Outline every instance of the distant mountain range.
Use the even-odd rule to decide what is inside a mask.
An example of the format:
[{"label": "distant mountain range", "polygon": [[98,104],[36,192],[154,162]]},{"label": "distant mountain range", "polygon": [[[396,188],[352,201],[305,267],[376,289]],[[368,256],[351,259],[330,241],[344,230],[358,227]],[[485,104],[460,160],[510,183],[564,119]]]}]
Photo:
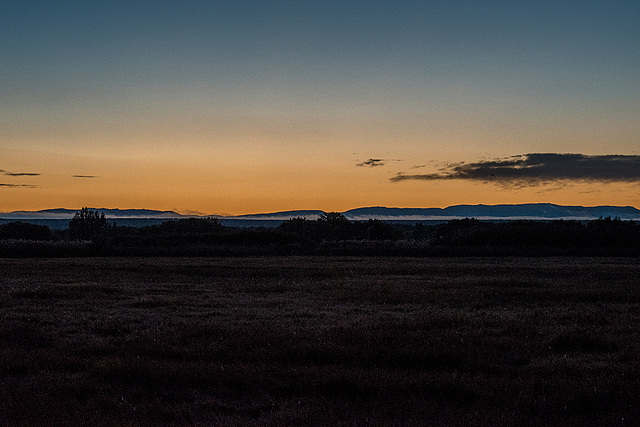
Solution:
[{"label": "distant mountain range", "polygon": [[[106,217],[111,218],[179,218],[186,216],[172,211],[164,211],[144,209],[118,209],[96,208],[89,208],[90,210],[97,211],[104,213]],[[15,211],[7,213],[0,213],[0,218],[7,219],[70,219],[81,209],[75,209],[57,208],[55,209],[48,209],[36,211]]]},{"label": "distant mountain range", "polygon": [[[508,220],[521,219],[544,220],[563,219],[588,220],[603,217],[618,217],[625,220],[640,220],[640,210],[630,206],[598,206],[594,207],[572,206],[538,203],[539,204],[467,205],[459,205],[442,208],[407,208],[367,207],[348,210],[341,213],[350,220],[366,220],[370,219],[391,220],[446,220],[462,218],[473,218],[491,220]],[[105,214],[106,218],[146,218],[163,219],[197,217],[197,215],[185,215],[172,211],[164,211],[144,209],[121,209],[89,208]],[[303,217],[313,221],[326,212],[319,210],[296,210],[289,211],[231,216],[212,216],[228,219],[257,220],[285,220],[296,217]],[[1,219],[71,219],[78,210],[60,208],[35,211],[17,211],[0,214]]]},{"label": "distant mountain range", "polygon": [[623,207],[615,206],[600,206],[594,207],[572,206],[565,206],[543,203],[538,204],[488,205],[459,205],[442,208],[395,208],[377,207],[354,209],[348,211],[343,214],[352,220],[361,220],[371,218],[375,218],[383,220],[415,220],[419,219],[428,220],[469,218],[505,220],[514,219],[540,219],[544,220],[559,219],[568,219],[583,220],[596,219],[600,217],[617,217],[628,220],[640,220],[640,210],[630,206]]}]

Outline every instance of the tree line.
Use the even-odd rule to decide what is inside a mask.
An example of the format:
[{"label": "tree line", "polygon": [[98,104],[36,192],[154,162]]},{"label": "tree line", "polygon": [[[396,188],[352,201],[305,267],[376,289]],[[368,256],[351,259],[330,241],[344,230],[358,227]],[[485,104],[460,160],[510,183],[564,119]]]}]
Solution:
[{"label": "tree line", "polygon": [[46,226],[17,221],[0,226],[0,256],[94,256],[98,255],[133,256],[209,256],[273,254],[282,255],[298,254],[355,255],[634,255],[640,254],[640,225],[634,221],[624,221],[617,218],[602,218],[585,222],[569,220],[535,221],[525,220],[493,222],[468,219],[452,220],[438,225],[425,225],[419,222],[413,225],[395,224],[373,219],[366,221],[350,221],[344,215],[334,212],[323,214],[316,220],[301,218],[291,218],[276,228],[243,228],[223,226],[218,218],[190,218],[165,221],[161,224],[137,228],[120,226],[109,223],[104,214],[84,208],[70,220],[68,229],[52,231]]}]

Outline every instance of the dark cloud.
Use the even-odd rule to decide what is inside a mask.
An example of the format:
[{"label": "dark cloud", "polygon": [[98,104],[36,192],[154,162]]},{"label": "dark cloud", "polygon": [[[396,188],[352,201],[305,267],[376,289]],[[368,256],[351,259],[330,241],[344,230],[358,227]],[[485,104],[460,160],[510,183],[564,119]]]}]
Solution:
[{"label": "dark cloud", "polygon": [[40,173],[25,172],[15,173],[10,172],[0,169],[0,173],[4,174],[6,176],[18,177],[19,176],[40,176]]},{"label": "dark cloud", "polygon": [[384,166],[386,162],[385,159],[374,159],[372,158],[368,160],[357,164],[356,165],[356,166],[361,167],[371,167]]},{"label": "dark cloud", "polygon": [[598,155],[543,153],[531,153],[502,159],[483,161],[471,163],[451,163],[441,168],[438,173],[424,174],[398,174],[390,180],[396,182],[407,180],[466,180],[490,182],[512,187],[528,187],[560,181],[593,182],[640,182],[640,156],[632,155]]},{"label": "dark cloud", "polygon": [[[0,169],[0,174],[7,176],[13,177],[36,176],[40,176],[40,173],[24,172],[16,173],[5,171],[7,170]],[[0,183],[0,188],[37,188],[37,185],[27,184]]]},{"label": "dark cloud", "polygon": [[98,176],[90,175],[73,175],[73,178],[89,178],[87,179],[99,178]]},{"label": "dark cloud", "polygon": [[0,183],[0,187],[11,188],[37,188],[37,186],[35,185],[18,184],[14,184]]},{"label": "dark cloud", "polygon": [[4,175],[9,176],[17,177],[18,176],[40,176],[40,174],[38,173],[13,173],[5,172]]}]

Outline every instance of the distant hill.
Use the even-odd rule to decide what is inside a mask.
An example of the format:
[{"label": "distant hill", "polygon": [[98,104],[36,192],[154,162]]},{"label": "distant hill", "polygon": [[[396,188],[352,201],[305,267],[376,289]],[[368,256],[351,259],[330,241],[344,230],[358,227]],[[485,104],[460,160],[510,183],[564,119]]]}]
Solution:
[{"label": "distant hill", "polygon": [[[465,205],[457,205],[444,208],[416,208],[366,207],[348,210],[341,213],[351,220],[366,220],[370,219],[389,220],[446,220],[462,218],[473,218],[489,220],[530,219],[546,220],[561,219],[589,220],[601,217],[618,217],[624,220],[640,220],[640,210],[630,206],[598,206],[594,207],[566,206],[544,203],[539,204]],[[173,211],[163,211],[144,209],[119,209],[89,208],[105,214],[109,218],[142,218],[165,219],[193,217],[198,215],[183,215]],[[247,220],[285,220],[296,217],[302,217],[313,221],[325,212],[321,210],[293,210],[288,211],[230,216],[217,216],[221,218]],[[79,210],[59,208],[36,211],[17,211],[0,214],[1,219],[70,219]]]},{"label": "distant hill", "polygon": [[[96,208],[88,208],[91,210],[104,213],[106,217],[111,218],[179,218],[185,216],[173,211],[163,211],[144,209],[118,209]],[[17,211],[6,213],[0,213],[0,218],[7,219],[70,219],[81,209],[75,209],[57,208],[55,209],[48,209],[36,211]]]},{"label": "distant hill", "polygon": [[369,207],[349,210],[343,213],[348,218],[354,220],[378,219],[385,220],[428,220],[466,218],[491,219],[570,219],[583,220],[596,219],[600,217],[617,217],[628,220],[640,220],[640,210],[629,206],[624,207],[610,206],[585,207],[581,206],[564,206],[552,204],[543,203],[539,204],[489,205],[458,205],[445,208],[403,208]]}]

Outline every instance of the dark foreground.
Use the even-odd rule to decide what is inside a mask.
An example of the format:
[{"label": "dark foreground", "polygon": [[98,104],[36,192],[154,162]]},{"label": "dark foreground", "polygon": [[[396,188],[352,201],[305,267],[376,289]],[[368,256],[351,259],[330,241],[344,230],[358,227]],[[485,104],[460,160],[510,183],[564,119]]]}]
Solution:
[{"label": "dark foreground", "polygon": [[640,424],[640,260],[636,258],[281,258],[218,259],[168,258],[0,259],[0,425],[144,424],[279,425],[559,425],[636,425]]}]

